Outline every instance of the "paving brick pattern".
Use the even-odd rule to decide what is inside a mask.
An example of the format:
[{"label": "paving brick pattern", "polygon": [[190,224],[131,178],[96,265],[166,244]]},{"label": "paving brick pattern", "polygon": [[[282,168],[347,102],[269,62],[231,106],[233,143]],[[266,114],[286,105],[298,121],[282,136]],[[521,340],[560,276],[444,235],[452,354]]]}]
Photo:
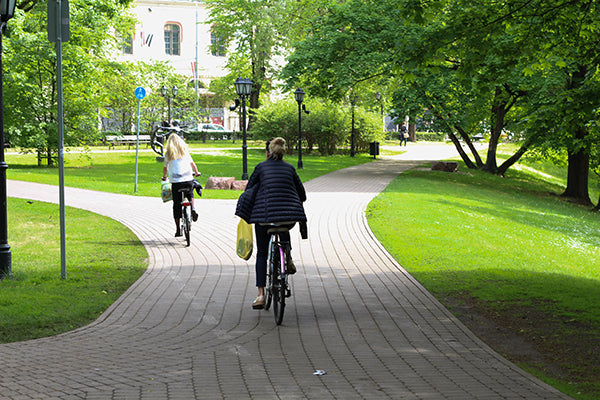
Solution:
[{"label": "paving brick pattern", "polygon": [[[66,334],[37,340],[0,345],[0,399],[369,399],[565,399],[569,398],[506,361],[468,331],[382,248],[369,229],[364,212],[369,201],[399,173],[421,162],[398,160],[379,160],[367,165],[349,168],[308,182],[309,240],[300,240],[297,229],[292,233],[293,255],[299,271],[292,279],[292,291],[281,327],[276,326],[271,312],[252,310],[250,305],[255,295],[253,262],[236,258],[234,247],[237,220],[233,213],[236,202],[200,200],[196,205],[201,218],[193,227],[191,247],[185,248],[181,238],[175,238],[169,205],[159,199],[117,195],[67,188],[66,204],[110,216],[131,228],[148,249],[149,270],[94,323]],[[8,196],[58,202],[57,187],[9,181]],[[313,375],[316,370],[326,371],[322,376]]]}]

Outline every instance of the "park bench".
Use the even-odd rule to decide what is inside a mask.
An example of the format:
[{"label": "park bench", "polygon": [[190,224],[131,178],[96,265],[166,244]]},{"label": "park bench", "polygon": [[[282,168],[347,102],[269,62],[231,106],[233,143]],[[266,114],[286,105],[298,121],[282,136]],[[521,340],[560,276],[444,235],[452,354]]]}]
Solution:
[{"label": "park bench", "polygon": [[[127,145],[130,150],[131,146],[136,144],[137,140],[137,135],[124,135],[118,136],[114,135],[106,136],[106,137],[104,142],[109,145],[112,150],[116,145]],[[148,147],[150,143],[151,139],[150,135],[139,135],[139,144],[146,144],[146,147]]]}]

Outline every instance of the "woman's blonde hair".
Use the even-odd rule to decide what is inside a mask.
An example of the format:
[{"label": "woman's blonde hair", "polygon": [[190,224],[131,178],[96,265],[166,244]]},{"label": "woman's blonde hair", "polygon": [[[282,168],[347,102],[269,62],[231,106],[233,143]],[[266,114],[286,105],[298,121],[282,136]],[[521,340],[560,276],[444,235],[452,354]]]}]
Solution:
[{"label": "woman's blonde hair", "polygon": [[176,133],[172,133],[169,137],[166,144],[165,151],[165,156],[167,160],[175,160],[183,158],[187,152],[187,146],[183,139]]},{"label": "woman's blonde hair", "polygon": [[283,157],[286,151],[286,140],[281,137],[277,137],[270,140],[268,145],[269,157],[275,159],[279,160],[283,159]]}]

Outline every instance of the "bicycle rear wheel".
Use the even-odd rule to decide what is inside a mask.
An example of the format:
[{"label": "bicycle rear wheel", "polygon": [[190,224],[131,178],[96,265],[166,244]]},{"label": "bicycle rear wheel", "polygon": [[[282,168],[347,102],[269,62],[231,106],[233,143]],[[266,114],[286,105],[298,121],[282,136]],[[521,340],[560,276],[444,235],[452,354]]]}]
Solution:
[{"label": "bicycle rear wheel", "polygon": [[277,245],[275,251],[274,257],[273,258],[277,260],[277,268],[274,272],[275,279],[274,280],[275,284],[273,286],[273,304],[274,316],[276,324],[281,325],[285,309],[285,302],[287,285],[286,278],[286,274],[281,271],[285,271],[285,265],[286,255],[283,246]]},{"label": "bicycle rear wheel", "polygon": [[270,307],[272,302],[274,290],[275,277],[278,269],[276,257],[274,257],[276,248],[272,238],[269,245],[269,255],[267,269],[267,278],[265,290],[265,310],[268,310]]},{"label": "bicycle rear wheel", "polygon": [[190,215],[188,211],[189,207],[184,205],[182,213],[182,218],[183,230],[186,241],[186,244],[189,248],[190,244],[190,240],[191,222]]}]

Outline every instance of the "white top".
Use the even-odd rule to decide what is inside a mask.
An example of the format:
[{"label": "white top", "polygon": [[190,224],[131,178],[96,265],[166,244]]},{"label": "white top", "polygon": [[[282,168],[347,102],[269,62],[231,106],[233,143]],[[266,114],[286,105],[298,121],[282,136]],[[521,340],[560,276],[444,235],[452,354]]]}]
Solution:
[{"label": "white top", "polygon": [[168,161],[166,157],[164,162],[168,169],[169,181],[173,183],[185,182],[193,180],[193,171],[191,165],[192,159],[190,155],[186,154],[183,158],[175,160],[169,160]]}]

